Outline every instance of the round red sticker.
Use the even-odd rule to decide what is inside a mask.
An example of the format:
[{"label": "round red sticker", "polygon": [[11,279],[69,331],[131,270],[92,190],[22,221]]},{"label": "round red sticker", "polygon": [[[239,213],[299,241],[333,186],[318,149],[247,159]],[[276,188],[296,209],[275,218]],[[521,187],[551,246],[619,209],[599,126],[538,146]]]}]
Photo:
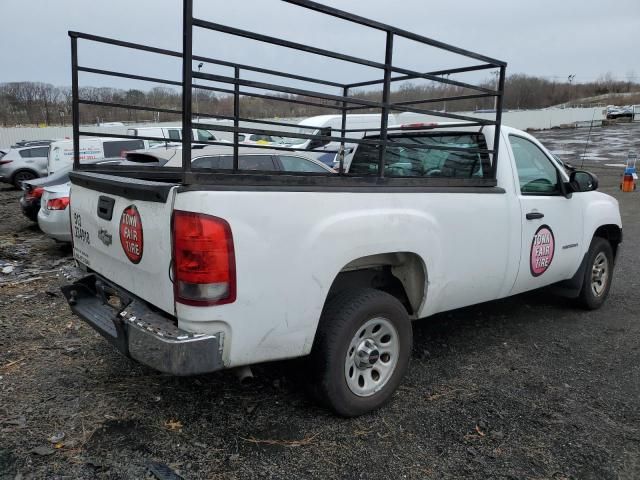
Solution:
[{"label": "round red sticker", "polygon": [[122,213],[120,221],[119,234],[122,247],[127,257],[132,263],[136,264],[140,262],[143,254],[143,229],[140,215],[135,205],[129,205]]},{"label": "round red sticker", "polygon": [[531,247],[530,258],[530,266],[532,275],[535,277],[542,275],[549,267],[553,259],[555,247],[555,241],[553,233],[549,226],[543,225],[538,229],[534,235]]}]

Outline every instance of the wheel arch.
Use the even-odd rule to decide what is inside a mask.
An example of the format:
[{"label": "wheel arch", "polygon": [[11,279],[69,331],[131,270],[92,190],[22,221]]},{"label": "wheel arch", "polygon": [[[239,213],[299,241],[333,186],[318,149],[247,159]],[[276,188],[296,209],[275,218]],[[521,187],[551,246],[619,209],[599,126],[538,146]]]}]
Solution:
[{"label": "wheel arch", "polygon": [[612,248],[614,256],[614,260],[617,258],[618,248],[622,241],[622,229],[618,225],[612,224],[606,224],[598,227],[593,234],[592,238],[597,237],[603,238],[607,240],[610,244]]},{"label": "wheel arch", "polygon": [[389,252],[363,256],[352,260],[342,267],[333,280],[325,299],[325,305],[330,298],[338,292],[346,289],[357,288],[372,288],[386,292],[397,298],[405,307],[409,316],[416,317],[426,300],[428,280],[426,263],[421,256],[414,252],[400,251],[402,252]]},{"label": "wheel arch", "polygon": [[35,178],[39,178],[40,176],[38,172],[30,168],[26,167],[21,167],[13,172],[11,175],[10,179],[10,183],[14,184],[16,175],[17,175],[22,172],[28,172],[32,173],[35,177]]},{"label": "wheel arch", "polygon": [[[590,246],[585,252],[578,269],[571,279],[565,280],[552,285],[551,288],[558,294],[570,298],[575,298],[579,296],[583,286],[585,273],[587,266],[587,261]],[[606,224],[598,226],[589,240],[589,247],[594,238],[602,238],[606,240],[610,243],[612,249],[615,262],[618,251],[618,247],[622,240],[622,230],[617,224]]]}]

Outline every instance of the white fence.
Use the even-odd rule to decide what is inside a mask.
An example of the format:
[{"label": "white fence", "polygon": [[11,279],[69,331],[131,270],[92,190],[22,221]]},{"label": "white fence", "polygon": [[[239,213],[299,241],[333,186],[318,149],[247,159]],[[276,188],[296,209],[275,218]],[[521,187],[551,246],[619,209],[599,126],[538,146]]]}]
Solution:
[{"label": "white fence", "polygon": [[[41,128],[29,127],[0,128],[0,146],[4,147],[12,145],[19,141],[26,140],[46,140],[72,138],[72,126],[67,127],[45,127]],[[90,130],[93,131],[105,133],[126,134],[127,127],[91,127]]]},{"label": "white fence", "polygon": [[[598,108],[560,108],[533,110],[504,111],[502,121],[504,125],[524,130],[530,129],[541,130],[568,125],[572,126],[589,125],[592,120],[596,126],[606,118],[606,109]],[[72,127],[68,127],[55,127],[33,128],[20,127],[12,128],[0,128],[0,147],[6,147],[22,140],[38,140],[72,138]],[[120,127],[100,127],[90,126],[82,127],[83,130],[99,133],[126,134],[126,130],[134,125]],[[494,119],[495,113],[490,112],[483,113],[469,112],[458,112],[461,114],[489,119]],[[427,117],[420,115],[414,121],[443,121],[442,117]],[[171,123],[145,124],[139,126],[163,126],[176,125],[176,121]],[[221,138],[231,139],[231,134],[220,134]],[[418,114],[402,114],[410,122],[409,117]],[[286,120],[295,124],[293,119]]]},{"label": "white fence", "polygon": [[[601,124],[606,118],[606,109],[599,107],[594,108],[575,108],[507,111],[503,113],[502,121],[503,125],[512,127],[523,130],[531,129],[534,130],[541,130],[564,126],[578,126],[589,125],[593,121],[595,126]],[[488,118],[492,118],[491,114],[476,114]]]},{"label": "white fence", "polygon": [[[504,111],[502,117],[502,124],[511,127],[523,130],[542,130],[566,126],[568,127],[589,126],[593,120],[594,125],[600,125],[606,118],[606,109],[599,107],[595,108],[555,108],[535,110],[524,110]],[[455,112],[463,115],[482,118],[492,120],[495,118],[495,112],[489,111],[484,112]],[[402,114],[400,117],[406,119],[406,123],[413,121],[425,121],[424,116],[410,113]],[[427,121],[443,121],[443,117],[428,117]]]}]

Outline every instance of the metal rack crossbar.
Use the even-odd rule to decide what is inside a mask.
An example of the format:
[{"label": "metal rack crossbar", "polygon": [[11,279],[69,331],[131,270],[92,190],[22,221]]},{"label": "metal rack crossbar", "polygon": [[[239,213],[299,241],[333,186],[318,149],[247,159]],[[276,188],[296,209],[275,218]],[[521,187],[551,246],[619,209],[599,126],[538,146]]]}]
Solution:
[{"label": "metal rack crossbar", "polygon": [[[235,176],[245,181],[250,174],[238,168],[239,134],[250,134],[277,136],[336,144],[340,146],[322,151],[344,154],[346,145],[370,145],[377,148],[378,166],[375,177],[356,177],[344,171],[341,161],[339,173],[330,181],[318,181],[318,185],[357,184],[408,186],[445,184],[444,179],[422,178],[385,178],[385,153],[389,145],[414,149],[424,148],[491,155],[491,170],[485,178],[459,179],[449,183],[494,186],[500,139],[500,131],[506,63],[495,59],[309,0],[280,0],[292,5],[383,33],[386,39],[384,63],[212,22],[193,17],[193,0],[183,0],[183,44],[181,52],[77,32],[69,32],[71,43],[74,170],[96,170],[80,163],[80,136],[98,136],[158,140],[154,137],[106,134],[80,130],[80,106],[85,105],[165,113],[182,116],[182,160],[181,179],[184,184],[216,181],[221,175],[192,172],[191,153],[194,141],[190,133],[194,124],[192,106],[194,89],[226,94],[233,97],[233,115],[198,112],[203,115],[232,123],[227,125],[196,122],[199,126],[233,134],[233,144],[216,141],[195,141],[199,144],[231,146],[233,150],[233,169],[223,177],[226,184]],[[196,28],[270,45],[381,71],[383,78],[346,83],[193,54],[193,33]],[[181,88],[182,108],[164,108],[80,99],[79,72],[110,77],[122,78]],[[78,63],[78,44],[82,40],[182,59],[181,81],[82,66]],[[389,126],[390,112],[410,113],[446,119],[450,122],[430,123],[428,128],[475,127],[496,126],[491,148],[477,148],[443,145],[407,143],[394,134],[405,127]],[[246,97],[340,111],[341,127],[327,132],[316,126],[295,124],[284,121],[255,119],[240,115],[240,101]],[[483,63],[448,69],[417,71],[398,66],[393,61],[394,41],[398,37]],[[452,87],[455,94],[392,102],[392,85],[407,80],[426,80],[437,85]],[[486,119],[426,108],[422,105],[492,97],[495,102],[495,119]],[[380,111],[380,128],[346,128],[349,112],[362,111]],[[488,71],[497,72],[496,87],[491,88],[448,78],[453,74]],[[193,62],[203,62],[232,70],[232,75],[212,74],[193,70]],[[294,178],[304,174],[276,175],[280,181],[309,185],[320,177],[312,175],[307,179]],[[362,98],[356,89],[381,86],[381,101]],[[261,74],[279,78],[280,82],[257,81],[246,78],[246,74]],[[258,149],[295,150],[295,146],[261,145],[242,145]],[[301,88],[290,86],[289,81],[301,81],[318,87]],[[319,87],[339,89],[337,93],[327,93]],[[212,82],[228,86],[212,86],[203,82]],[[270,181],[262,172],[259,177]],[[194,79],[202,81],[194,86]],[[168,178],[165,171],[160,177]]]}]

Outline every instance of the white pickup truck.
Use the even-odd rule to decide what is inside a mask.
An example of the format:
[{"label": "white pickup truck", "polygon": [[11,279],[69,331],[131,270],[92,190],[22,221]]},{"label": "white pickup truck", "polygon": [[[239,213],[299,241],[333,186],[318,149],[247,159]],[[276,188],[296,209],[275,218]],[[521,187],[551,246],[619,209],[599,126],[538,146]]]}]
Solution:
[{"label": "white pickup truck", "polygon": [[[398,386],[406,370],[412,346],[411,320],[556,284],[589,308],[601,307],[609,292],[616,253],[623,236],[617,200],[596,191],[597,179],[583,171],[569,176],[537,140],[523,131],[502,127],[496,187],[377,188],[344,190],[331,189],[192,186],[84,172],[72,173],[71,212],[75,257],[92,275],[64,289],[74,311],[131,357],[158,370],[181,376],[309,355],[309,373],[318,388],[320,397],[341,415],[357,415],[382,405]],[[401,147],[387,147],[386,168],[397,175],[472,178],[488,168],[487,156],[423,149],[412,151]],[[491,147],[494,131],[489,127],[451,127],[435,130],[413,126],[389,136],[408,142]],[[378,167],[374,147],[359,146],[350,164],[350,172],[363,174]]]},{"label": "white pickup truck", "polygon": [[[175,81],[84,67],[78,62],[78,41],[99,42],[182,59],[182,131],[192,130],[193,80],[198,88],[223,93],[233,104],[233,126],[218,124],[214,129],[234,135],[232,169],[220,169],[221,158],[211,153],[204,169],[192,162],[192,138],[182,138],[181,167],[93,166],[80,164],[78,146],[71,179],[70,214],[75,259],[88,275],[62,289],[73,311],[129,357],[160,371],[176,375],[192,375],[283,359],[306,357],[304,373],[318,400],[345,417],[359,415],[379,407],[390,399],[408,368],[412,347],[412,321],[450,310],[552,285],[590,310],[601,306],[609,294],[616,255],[623,237],[617,200],[597,191],[598,179],[586,171],[568,173],[538,141],[527,133],[500,125],[507,63],[308,0],[286,0],[281,4],[350,22],[386,38],[383,62],[193,18],[193,0],[183,0],[183,49],[177,52],[71,31],[74,140],[93,134],[80,130],[80,104],[94,102],[80,98],[79,71],[175,85]],[[340,62],[340,69],[323,68],[323,74],[347,74],[357,67],[366,67],[365,78],[379,71],[379,77],[352,84],[193,55],[193,28],[210,30],[298,53]],[[337,170],[303,171],[285,162],[275,170],[275,155],[258,145],[252,168],[244,167],[239,154],[240,134],[264,134],[339,144]],[[266,101],[341,111],[341,122],[330,131],[307,132],[283,119],[250,119],[241,99],[253,96]],[[474,64],[446,70],[431,70],[425,64],[411,70],[393,63],[395,39],[410,39],[415,61],[432,57],[416,53],[425,46],[474,60]],[[495,120],[465,116],[454,105],[456,101],[495,103]],[[439,88],[425,90],[427,98],[396,98],[404,80],[424,79]],[[460,74],[497,72],[496,89],[463,81]],[[415,113],[419,118],[442,117],[443,122],[393,125],[394,112]],[[348,118],[363,109],[380,112],[379,125],[357,126]],[[225,68],[234,74],[211,74],[193,70],[194,60]],[[255,73],[275,77],[274,84],[256,80]],[[359,94],[367,87],[379,88],[380,96]],[[345,145],[356,144],[355,151],[345,156]],[[450,111],[435,110],[433,106],[445,103]],[[304,89],[290,85],[296,81],[304,82]],[[123,104],[98,103],[118,108]]]}]

